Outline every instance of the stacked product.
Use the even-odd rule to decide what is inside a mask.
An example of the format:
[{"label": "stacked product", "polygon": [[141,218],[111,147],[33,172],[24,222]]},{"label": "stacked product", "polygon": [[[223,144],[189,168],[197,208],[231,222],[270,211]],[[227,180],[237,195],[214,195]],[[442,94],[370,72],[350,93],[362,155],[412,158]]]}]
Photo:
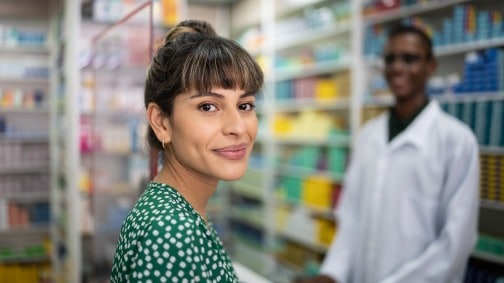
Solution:
[{"label": "stacked product", "polygon": [[489,146],[500,147],[504,146],[504,126],[502,114],[503,105],[504,101],[500,100],[482,101],[477,101],[470,100],[466,101],[445,103],[441,104],[442,108],[448,113],[456,117],[468,125],[474,132],[480,144],[484,146]]},{"label": "stacked product", "polygon": [[[432,36],[435,47],[451,46],[455,44],[468,43],[484,40],[499,39],[504,37],[504,23],[502,19],[501,11],[478,10],[472,5],[458,5],[453,8],[453,12],[451,17],[442,19],[442,22],[439,27],[435,27],[422,18],[417,16],[413,17],[404,18],[403,22],[409,24],[422,27]],[[379,25],[371,25],[366,28],[365,35],[365,54],[369,56],[378,56],[383,48],[386,35],[386,29]]]},{"label": "stacked product", "polygon": [[498,155],[483,154],[480,158],[481,167],[480,174],[481,174],[480,181],[480,196],[482,199],[504,203],[504,156]]}]

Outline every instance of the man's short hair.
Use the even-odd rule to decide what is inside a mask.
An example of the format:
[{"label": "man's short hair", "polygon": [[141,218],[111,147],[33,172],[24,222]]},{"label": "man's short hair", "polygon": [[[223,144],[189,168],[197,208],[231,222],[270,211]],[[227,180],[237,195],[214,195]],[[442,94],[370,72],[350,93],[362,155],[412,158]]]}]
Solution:
[{"label": "man's short hair", "polygon": [[388,40],[390,40],[395,37],[398,36],[406,34],[413,34],[419,37],[420,39],[424,44],[426,49],[427,57],[431,58],[433,55],[433,45],[432,41],[430,37],[422,28],[412,25],[410,25],[401,24],[393,27],[389,30],[388,35]]}]

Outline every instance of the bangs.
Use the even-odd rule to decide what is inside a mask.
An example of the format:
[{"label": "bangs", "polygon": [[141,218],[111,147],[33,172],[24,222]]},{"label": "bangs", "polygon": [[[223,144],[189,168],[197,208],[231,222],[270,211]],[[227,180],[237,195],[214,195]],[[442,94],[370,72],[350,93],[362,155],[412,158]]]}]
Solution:
[{"label": "bangs", "polygon": [[261,69],[252,56],[237,44],[216,37],[207,40],[196,48],[187,58],[182,69],[181,84],[183,92],[194,91],[209,93],[213,87],[219,87],[225,89],[241,89],[248,93],[252,93],[256,94],[261,88],[263,84],[263,74]]}]

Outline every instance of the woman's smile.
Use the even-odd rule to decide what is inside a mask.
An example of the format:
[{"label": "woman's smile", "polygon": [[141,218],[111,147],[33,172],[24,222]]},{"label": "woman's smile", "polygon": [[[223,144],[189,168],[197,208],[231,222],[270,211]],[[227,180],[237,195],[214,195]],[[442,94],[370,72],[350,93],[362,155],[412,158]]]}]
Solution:
[{"label": "woman's smile", "polygon": [[223,157],[230,160],[239,160],[245,157],[247,153],[248,144],[244,143],[242,144],[228,146],[221,148],[215,149],[214,152]]}]

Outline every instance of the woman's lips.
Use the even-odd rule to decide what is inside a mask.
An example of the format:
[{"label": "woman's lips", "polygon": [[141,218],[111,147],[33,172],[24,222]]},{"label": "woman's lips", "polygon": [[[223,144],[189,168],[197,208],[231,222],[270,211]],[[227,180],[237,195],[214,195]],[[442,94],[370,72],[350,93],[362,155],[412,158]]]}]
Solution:
[{"label": "woman's lips", "polygon": [[247,146],[245,145],[239,145],[237,146],[232,146],[221,148],[214,150],[217,154],[227,159],[232,160],[237,160],[241,159],[245,157],[247,153]]}]

